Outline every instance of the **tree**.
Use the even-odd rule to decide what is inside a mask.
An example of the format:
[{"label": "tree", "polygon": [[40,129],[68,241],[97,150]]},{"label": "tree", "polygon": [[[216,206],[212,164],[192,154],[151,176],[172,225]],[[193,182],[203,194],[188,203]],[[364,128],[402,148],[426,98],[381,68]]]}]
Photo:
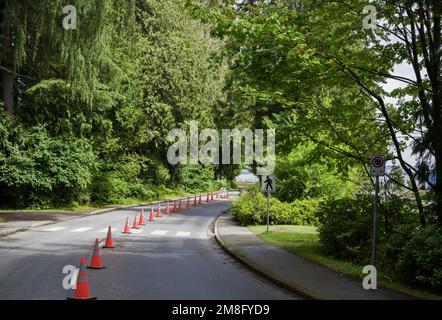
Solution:
[{"label": "tree", "polygon": [[[235,86],[232,91],[245,101],[248,111],[261,125],[273,123],[278,127],[278,141],[289,147],[301,137],[310,140],[347,158],[362,162],[366,166],[370,153],[386,153],[390,142],[394,149],[388,158],[397,160],[408,176],[411,183],[410,189],[415,197],[421,224],[425,226],[426,220],[416,176],[426,179],[429,166],[428,160],[434,156],[436,169],[441,167],[437,147],[441,135],[439,131],[440,105],[440,7],[439,1],[375,1],[379,11],[378,29],[372,30],[363,29],[363,3],[358,1],[274,1],[244,1],[239,7],[233,1],[215,10],[208,10],[200,5],[188,5],[194,14],[213,24],[212,34],[226,39]],[[421,160],[417,168],[405,161],[403,155],[407,139],[412,139]],[[418,73],[415,80],[392,74],[394,66],[402,62],[409,62]],[[387,79],[393,79],[405,83],[408,87],[388,93],[381,86]],[[437,183],[433,187],[439,224],[442,223],[441,199],[442,193]],[[395,104],[385,102],[388,97],[400,98]],[[421,133],[422,137],[416,138],[416,132]],[[427,80],[424,76],[425,72],[430,76]],[[294,129],[298,135],[293,137]]]},{"label": "tree", "polygon": [[77,10],[77,30],[65,30],[62,25],[64,3],[58,1],[7,1],[5,9],[7,28],[0,59],[11,62],[10,66],[2,65],[1,70],[8,79],[1,84],[4,94],[0,103],[6,110],[1,112],[0,135],[0,190],[9,197],[0,200],[0,205],[25,207],[60,205],[93,201],[103,203],[118,202],[127,197],[153,198],[170,188],[195,189],[207,189],[214,178],[215,167],[172,166],[167,161],[166,155],[170,142],[166,139],[168,131],[174,128],[187,128],[189,120],[199,120],[201,127],[216,127],[212,110],[222,97],[223,76],[218,71],[221,65],[211,57],[219,48],[219,41],[212,39],[205,33],[207,27],[191,18],[183,9],[183,1],[138,0],[72,1]]}]

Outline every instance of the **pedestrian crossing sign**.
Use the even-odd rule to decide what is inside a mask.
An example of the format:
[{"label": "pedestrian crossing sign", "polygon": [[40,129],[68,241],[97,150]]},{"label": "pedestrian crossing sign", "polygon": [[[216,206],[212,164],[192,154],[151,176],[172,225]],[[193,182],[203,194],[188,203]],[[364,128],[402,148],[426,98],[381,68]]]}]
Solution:
[{"label": "pedestrian crossing sign", "polygon": [[261,179],[262,187],[262,192],[267,193],[274,193],[276,190],[276,176],[274,175],[268,175],[266,176],[262,176],[262,181]]}]

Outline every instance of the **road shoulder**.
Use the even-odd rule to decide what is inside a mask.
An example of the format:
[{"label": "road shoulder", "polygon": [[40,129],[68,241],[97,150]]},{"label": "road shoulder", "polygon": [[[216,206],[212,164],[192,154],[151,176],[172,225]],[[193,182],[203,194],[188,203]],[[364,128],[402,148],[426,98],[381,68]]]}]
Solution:
[{"label": "road shoulder", "polygon": [[[140,206],[149,205],[144,203],[142,204],[138,204],[123,206],[116,206],[87,212],[75,213],[49,212],[49,214],[45,212],[26,212],[26,216],[24,216],[21,220],[15,221],[8,221],[0,223],[0,237],[8,236],[16,233],[25,231],[42,226],[54,224],[73,219],[81,218],[93,215],[101,214],[118,210],[123,209]],[[33,217],[25,217],[31,215]],[[13,213],[17,214],[19,211]]]}]

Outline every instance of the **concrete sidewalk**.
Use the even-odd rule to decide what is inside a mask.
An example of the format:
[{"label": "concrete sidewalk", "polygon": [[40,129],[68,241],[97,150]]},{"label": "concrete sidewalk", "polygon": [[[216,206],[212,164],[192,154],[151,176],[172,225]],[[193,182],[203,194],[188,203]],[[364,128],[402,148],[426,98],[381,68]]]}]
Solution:
[{"label": "concrete sidewalk", "polygon": [[218,241],[228,252],[245,265],[272,281],[299,295],[309,299],[364,300],[408,300],[413,298],[404,294],[381,288],[377,290],[363,290],[362,281],[338,273],[330,269],[269,244],[258,237],[245,227],[239,226],[230,213],[223,213],[215,223],[215,234]]}]

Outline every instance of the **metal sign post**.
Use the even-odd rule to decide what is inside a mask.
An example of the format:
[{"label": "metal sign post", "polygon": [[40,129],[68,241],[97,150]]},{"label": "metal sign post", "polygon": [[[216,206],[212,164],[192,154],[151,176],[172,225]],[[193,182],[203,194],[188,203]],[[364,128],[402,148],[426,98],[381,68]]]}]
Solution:
[{"label": "metal sign post", "polygon": [[266,176],[262,176],[262,191],[266,193],[267,197],[267,231],[265,232],[269,232],[270,215],[269,211],[270,203],[270,193],[272,193],[276,191],[276,179],[275,175],[270,175]]},{"label": "metal sign post", "polygon": [[377,229],[377,218],[379,210],[379,177],[385,175],[385,158],[382,156],[371,156],[371,175],[376,177],[375,188],[374,210],[373,217],[373,231],[372,246],[371,265],[374,266],[376,265],[376,251]]},{"label": "metal sign post", "polygon": [[377,230],[377,217],[379,209],[379,177],[377,174],[376,178],[375,189],[375,201],[374,205],[373,224],[373,233],[372,248],[371,265],[374,266],[376,265],[376,250]]},{"label": "metal sign post", "polygon": [[267,192],[267,228],[266,232],[269,232],[269,227],[270,217],[269,210],[270,204],[269,200],[270,196],[270,192],[268,190]]}]

